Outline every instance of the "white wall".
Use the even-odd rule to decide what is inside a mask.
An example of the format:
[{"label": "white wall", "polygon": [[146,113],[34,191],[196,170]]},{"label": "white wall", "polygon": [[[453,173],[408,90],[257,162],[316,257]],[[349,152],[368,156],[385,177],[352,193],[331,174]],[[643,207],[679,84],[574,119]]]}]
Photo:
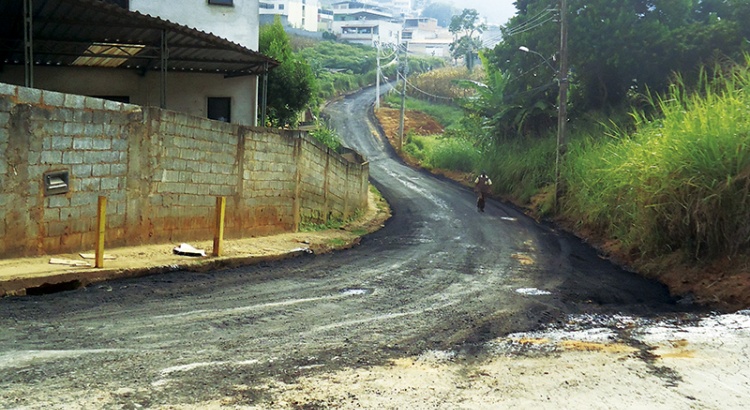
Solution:
[{"label": "white wall", "polygon": [[209,5],[207,0],[130,0],[130,10],[147,14],[214,34],[240,44],[252,50],[258,51],[259,27],[259,0],[233,0],[234,6]]},{"label": "white wall", "polygon": [[[128,96],[132,104],[158,107],[160,103],[160,73],[151,71],[143,77],[133,70],[83,67],[70,68],[62,67],[34,67],[34,88],[88,96]],[[231,109],[232,123],[255,126],[257,115],[256,97],[257,93],[257,76],[247,76],[226,78],[221,74],[169,73],[167,77],[167,109],[203,117],[207,117],[207,97],[230,97],[232,102]],[[0,82],[21,85],[24,81],[23,66],[7,66],[0,74]]]}]

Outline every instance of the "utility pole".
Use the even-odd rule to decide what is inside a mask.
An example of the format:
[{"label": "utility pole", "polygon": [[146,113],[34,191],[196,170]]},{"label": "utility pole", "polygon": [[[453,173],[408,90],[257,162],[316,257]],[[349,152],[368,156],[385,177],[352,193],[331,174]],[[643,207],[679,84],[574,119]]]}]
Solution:
[{"label": "utility pole", "polygon": [[377,59],[376,82],[376,104],[375,106],[376,110],[380,108],[380,88],[381,66],[380,62],[381,48],[381,43],[378,37],[377,44]]},{"label": "utility pole", "polygon": [[408,70],[408,43],[404,43],[404,48],[405,54],[404,58],[403,65],[401,65],[401,75],[403,83],[402,89],[401,110],[399,129],[399,152],[403,149],[404,141],[404,132],[405,110],[406,88],[406,77]]},{"label": "utility pole", "polygon": [[567,107],[566,107],[568,83],[568,68],[567,55],[568,51],[567,42],[568,21],[567,10],[567,0],[560,0],[560,52],[559,87],[558,124],[557,145],[555,171],[555,182],[554,205],[555,212],[558,212],[558,202],[562,192],[561,173],[562,160],[567,148],[566,143]]}]

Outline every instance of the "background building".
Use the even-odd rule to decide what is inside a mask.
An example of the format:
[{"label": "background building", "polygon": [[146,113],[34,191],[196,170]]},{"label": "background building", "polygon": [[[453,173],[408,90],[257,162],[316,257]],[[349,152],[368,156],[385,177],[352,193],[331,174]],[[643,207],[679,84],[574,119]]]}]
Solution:
[{"label": "background building", "polygon": [[283,26],[314,32],[318,31],[318,0],[262,0],[259,2],[260,24],[271,24],[276,16],[280,16]]}]

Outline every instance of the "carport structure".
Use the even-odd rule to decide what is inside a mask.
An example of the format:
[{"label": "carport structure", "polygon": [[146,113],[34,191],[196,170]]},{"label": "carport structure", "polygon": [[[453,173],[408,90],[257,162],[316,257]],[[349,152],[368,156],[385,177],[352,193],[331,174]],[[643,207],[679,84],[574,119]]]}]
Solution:
[{"label": "carport structure", "polygon": [[23,86],[34,87],[36,67],[90,67],[132,70],[143,76],[149,72],[159,72],[159,105],[167,109],[167,82],[173,72],[220,74],[227,78],[245,76],[262,76],[261,117],[265,117],[267,73],[279,63],[258,52],[211,34],[155,17],[126,9],[112,2],[97,0],[12,0],[0,2],[0,74],[6,67],[23,65]]}]

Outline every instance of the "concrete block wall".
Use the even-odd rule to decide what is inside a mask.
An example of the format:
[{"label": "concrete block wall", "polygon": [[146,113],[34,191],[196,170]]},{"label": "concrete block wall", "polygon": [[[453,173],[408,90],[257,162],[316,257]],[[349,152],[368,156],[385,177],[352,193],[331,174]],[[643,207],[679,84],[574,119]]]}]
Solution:
[{"label": "concrete block wall", "polygon": [[[91,250],[95,242],[96,205],[99,195],[108,198],[106,246],[212,239],[216,196],[227,196],[225,236],[234,237],[266,234],[297,229],[301,222],[325,222],[330,218],[345,219],[367,206],[369,167],[361,161],[351,162],[332,152],[300,131],[275,130],[222,123],[171,111],[112,102],[93,98],[0,84],[0,257],[46,254]],[[49,171],[68,171],[70,190],[65,194],[45,195],[43,177]]]},{"label": "concrete block wall", "polygon": [[[108,217],[115,236],[124,232],[126,205],[125,186],[127,177],[128,145],[127,137],[133,124],[143,119],[140,107],[85,97],[0,84],[0,171],[2,199],[0,203],[2,244],[0,254],[37,254],[49,249],[80,249],[94,241],[98,196],[105,195],[109,199]],[[70,177],[69,184],[71,194],[44,196],[44,174],[51,171],[67,171]]]}]

